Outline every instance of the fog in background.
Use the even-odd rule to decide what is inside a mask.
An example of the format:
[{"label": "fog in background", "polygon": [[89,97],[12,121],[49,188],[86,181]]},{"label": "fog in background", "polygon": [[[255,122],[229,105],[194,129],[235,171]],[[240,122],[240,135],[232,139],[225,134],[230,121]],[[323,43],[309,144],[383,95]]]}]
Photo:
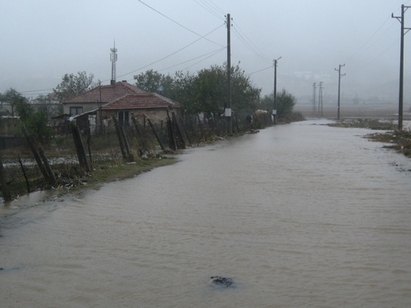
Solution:
[{"label": "fog in background", "polygon": [[[337,96],[338,72],[334,70],[343,63],[341,87],[342,100],[363,103],[374,101],[396,105],[398,98],[399,62],[400,46],[400,22],[390,15],[401,16],[401,4],[411,5],[411,1],[399,0],[294,0],[257,0],[253,1],[237,0],[121,0],[117,1],[89,0],[84,1],[20,0],[10,1],[0,0],[2,13],[0,20],[2,47],[0,61],[0,93],[12,87],[29,97],[50,93],[60,82],[63,74],[83,71],[94,74],[94,81],[101,80],[103,84],[109,84],[111,77],[110,49],[115,43],[118,50],[117,79],[134,83],[133,76],[149,69],[172,75],[177,71],[194,73],[212,65],[223,65],[227,58],[227,33],[224,14],[231,14],[231,43],[232,65],[239,64],[255,86],[261,88],[263,95],[273,93],[273,60],[281,57],[278,62],[277,90],[285,89],[296,96],[300,104],[309,103],[313,94],[313,83],[323,82],[324,104],[334,104]],[[411,33],[405,36],[405,79],[404,110],[410,107],[411,95],[408,85],[411,79],[411,64],[407,60],[411,53]],[[411,9],[405,13],[405,27],[411,27]]]}]

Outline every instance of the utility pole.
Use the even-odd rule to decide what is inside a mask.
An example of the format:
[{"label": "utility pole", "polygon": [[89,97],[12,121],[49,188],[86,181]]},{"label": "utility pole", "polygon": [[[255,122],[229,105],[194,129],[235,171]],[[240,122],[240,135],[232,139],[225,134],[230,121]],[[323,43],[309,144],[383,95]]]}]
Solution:
[{"label": "utility pole", "polygon": [[283,57],[279,57],[278,59],[273,60],[274,68],[274,84],[273,101],[273,109],[272,114],[274,118],[274,123],[276,123],[277,107],[277,99],[276,101],[277,93],[277,61],[281,59]]},{"label": "utility pole", "polygon": [[346,65],[345,64],[341,65],[340,63],[338,70],[336,69],[334,70],[338,71],[338,76],[339,74],[338,81],[338,103],[337,116],[337,120],[340,120],[340,95],[341,77],[345,76],[347,74],[341,74],[341,68]]},{"label": "utility pole", "polygon": [[411,28],[405,28],[404,25],[404,19],[405,11],[409,8],[411,7],[411,6],[407,6],[403,5],[401,7],[401,16],[394,16],[392,13],[392,18],[396,18],[401,24],[401,30],[400,53],[400,65],[399,88],[399,97],[398,120],[398,129],[402,131],[403,125],[403,94],[404,72],[404,37],[405,35]]},{"label": "utility pole", "polygon": [[321,117],[323,117],[323,91],[322,93],[323,87],[323,82],[320,82],[319,85],[319,93],[318,110],[318,115]]},{"label": "utility pole", "polygon": [[231,23],[230,14],[226,14],[227,34],[227,102],[224,114],[227,120],[228,126],[228,134],[231,135],[232,133],[232,127],[231,106],[231,50],[230,31]]},{"label": "utility pole", "polygon": [[313,116],[317,115],[316,114],[316,84],[314,81],[313,86]]}]

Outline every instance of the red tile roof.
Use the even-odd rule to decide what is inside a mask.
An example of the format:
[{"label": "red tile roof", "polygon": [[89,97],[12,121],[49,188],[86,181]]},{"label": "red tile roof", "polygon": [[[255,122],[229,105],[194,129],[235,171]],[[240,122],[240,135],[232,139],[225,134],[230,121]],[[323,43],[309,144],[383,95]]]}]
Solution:
[{"label": "red tile roof", "polygon": [[125,95],[103,106],[102,110],[106,111],[111,110],[128,110],[145,109],[170,108],[168,107],[176,108],[180,108],[180,105],[177,103],[160,95],[146,92],[141,94],[131,94]]},{"label": "red tile roof", "polygon": [[126,82],[118,82],[113,85],[108,85],[95,88],[77,96],[71,99],[63,101],[63,104],[83,103],[97,103],[95,102],[107,103],[111,102],[125,95],[132,94],[149,94],[149,92],[144,91]]}]

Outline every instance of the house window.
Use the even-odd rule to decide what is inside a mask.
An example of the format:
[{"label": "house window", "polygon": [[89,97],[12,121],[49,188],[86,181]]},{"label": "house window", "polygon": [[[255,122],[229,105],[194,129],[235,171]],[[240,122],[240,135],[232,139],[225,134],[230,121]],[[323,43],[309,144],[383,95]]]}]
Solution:
[{"label": "house window", "polygon": [[73,116],[78,115],[82,113],[83,113],[83,107],[70,107],[70,116]]},{"label": "house window", "polygon": [[130,124],[130,112],[128,111],[120,111],[118,114],[119,125],[122,126],[129,126]]}]

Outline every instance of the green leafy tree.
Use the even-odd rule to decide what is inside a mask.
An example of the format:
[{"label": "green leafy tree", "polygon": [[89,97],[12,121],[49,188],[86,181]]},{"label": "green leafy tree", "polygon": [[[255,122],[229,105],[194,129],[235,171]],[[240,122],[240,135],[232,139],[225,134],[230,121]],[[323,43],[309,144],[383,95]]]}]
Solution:
[{"label": "green leafy tree", "polygon": [[255,109],[259,102],[260,98],[261,89],[253,86],[248,76],[246,76],[245,71],[240,69],[239,65],[232,68],[232,74],[231,78],[232,84],[231,86],[232,90],[232,107],[234,111],[239,112],[243,111],[247,112]]},{"label": "green leafy tree", "polygon": [[26,120],[26,126],[28,130],[30,133],[34,134],[38,141],[43,144],[47,142],[48,142],[52,135],[52,131],[50,127],[47,125],[48,121],[47,113],[43,110],[39,110],[35,112]]},{"label": "green leafy tree", "polygon": [[[195,76],[188,73],[176,72],[174,77],[161,74],[156,71],[150,70],[135,76],[136,86],[144,90],[151,92],[155,92],[172,99],[183,105],[187,114],[192,114],[204,112],[207,116],[217,116],[223,113],[224,109],[227,105],[227,72],[226,65],[220,66],[214,65],[209,68],[200,70]],[[231,67],[231,82],[232,100],[231,107],[233,111],[239,113],[244,110],[248,113],[253,110],[259,101],[261,89],[254,87],[244,71],[238,65]]]},{"label": "green leafy tree", "polygon": [[[191,93],[190,98],[185,105],[188,112],[193,113],[203,112],[215,116],[223,113],[225,107],[227,107],[227,72],[226,65],[221,66],[211,66],[210,68],[199,71],[197,75],[188,80],[190,82],[186,87]],[[261,90],[253,86],[243,70],[237,65],[231,68],[231,107],[233,111],[239,113],[245,110],[252,110],[258,102]]]},{"label": "green leafy tree", "polygon": [[174,91],[174,80],[171,76],[162,74],[158,72],[151,69],[143,73],[133,76],[136,81],[136,86],[139,88],[152,93],[157,93],[166,97],[172,98]]},{"label": "green leafy tree", "polygon": [[173,79],[173,86],[168,97],[174,100],[183,105],[185,109],[189,108],[193,101],[195,94],[193,87],[193,80],[195,77],[188,72],[184,73],[180,71],[177,71]]},{"label": "green leafy tree", "polygon": [[[277,111],[277,115],[278,119],[285,119],[291,116],[293,112],[294,107],[296,103],[296,98],[291,94],[284,89],[281,92],[277,93],[276,99]],[[263,97],[260,104],[260,108],[263,109],[270,111],[273,110],[273,94],[271,94]]]},{"label": "green leafy tree", "polygon": [[24,100],[26,100],[24,96],[23,96],[16,90],[12,88],[11,88],[1,95],[1,100],[2,102],[10,104],[11,108],[11,115],[14,116],[16,104],[21,101]]},{"label": "green leafy tree", "polygon": [[17,100],[15,106],[15,110],[18,115],[23,123],[25,123],[32,117],[34,113],[34,109],[26,98],[21,96],[19,100]]},{"label": "green leafy tree", "polygon": [[36,109],[40,111],[40,110],[44,112],[49,120],[52,117],[57,116],[63,113],[63,108],[62,104],[57,104],[53,99],[53,95],[51,94],[47,95],[39,95],[34,101],[36,105]]},{"label": "green leafy tree", "polygon": [[21,123],[25,125],[30,134],[34,135],[38,139],[40,143],[46,142],[51,136],[51,130],[47,123],[47,115],[43,110],[36,111],[27,99],[14,89],[11,89],[1,96],[6,97],[6,101],[7,101],[13,104],[13,108],[15,113],[19,116]]},{"label": "green leafy tree", "polygon": [[147,71],[138,75],[135,75],[134,78],[136,81],[136,86],[146,91],[151,92],[157,93],[161,91],[162,86],[161,82],[164,77],[164,75],[158,72],[151,69],[152,70],[147,70]]},{"label": "green leafy tree", "polygon": [[57,98],[60,102],[74,97],[87,91],[92,88],[93,80],[94,75],[92,74],[88,75],[85,71],[81,72],[78,72],[77,75],[71,74],[65,74],[62,78],[62,82],[58,85],[53,90]]},{"label": "green leafy tree", "polygon": [[204,69],[198,72],[197,76],[192,81],[193,95],[191,104],[187,106],[188,113],[196,113],[203,112],[207,114],[216,116],[222,113],[226,104],[226,77],[223,67],[213,66],[208,69]]}]

